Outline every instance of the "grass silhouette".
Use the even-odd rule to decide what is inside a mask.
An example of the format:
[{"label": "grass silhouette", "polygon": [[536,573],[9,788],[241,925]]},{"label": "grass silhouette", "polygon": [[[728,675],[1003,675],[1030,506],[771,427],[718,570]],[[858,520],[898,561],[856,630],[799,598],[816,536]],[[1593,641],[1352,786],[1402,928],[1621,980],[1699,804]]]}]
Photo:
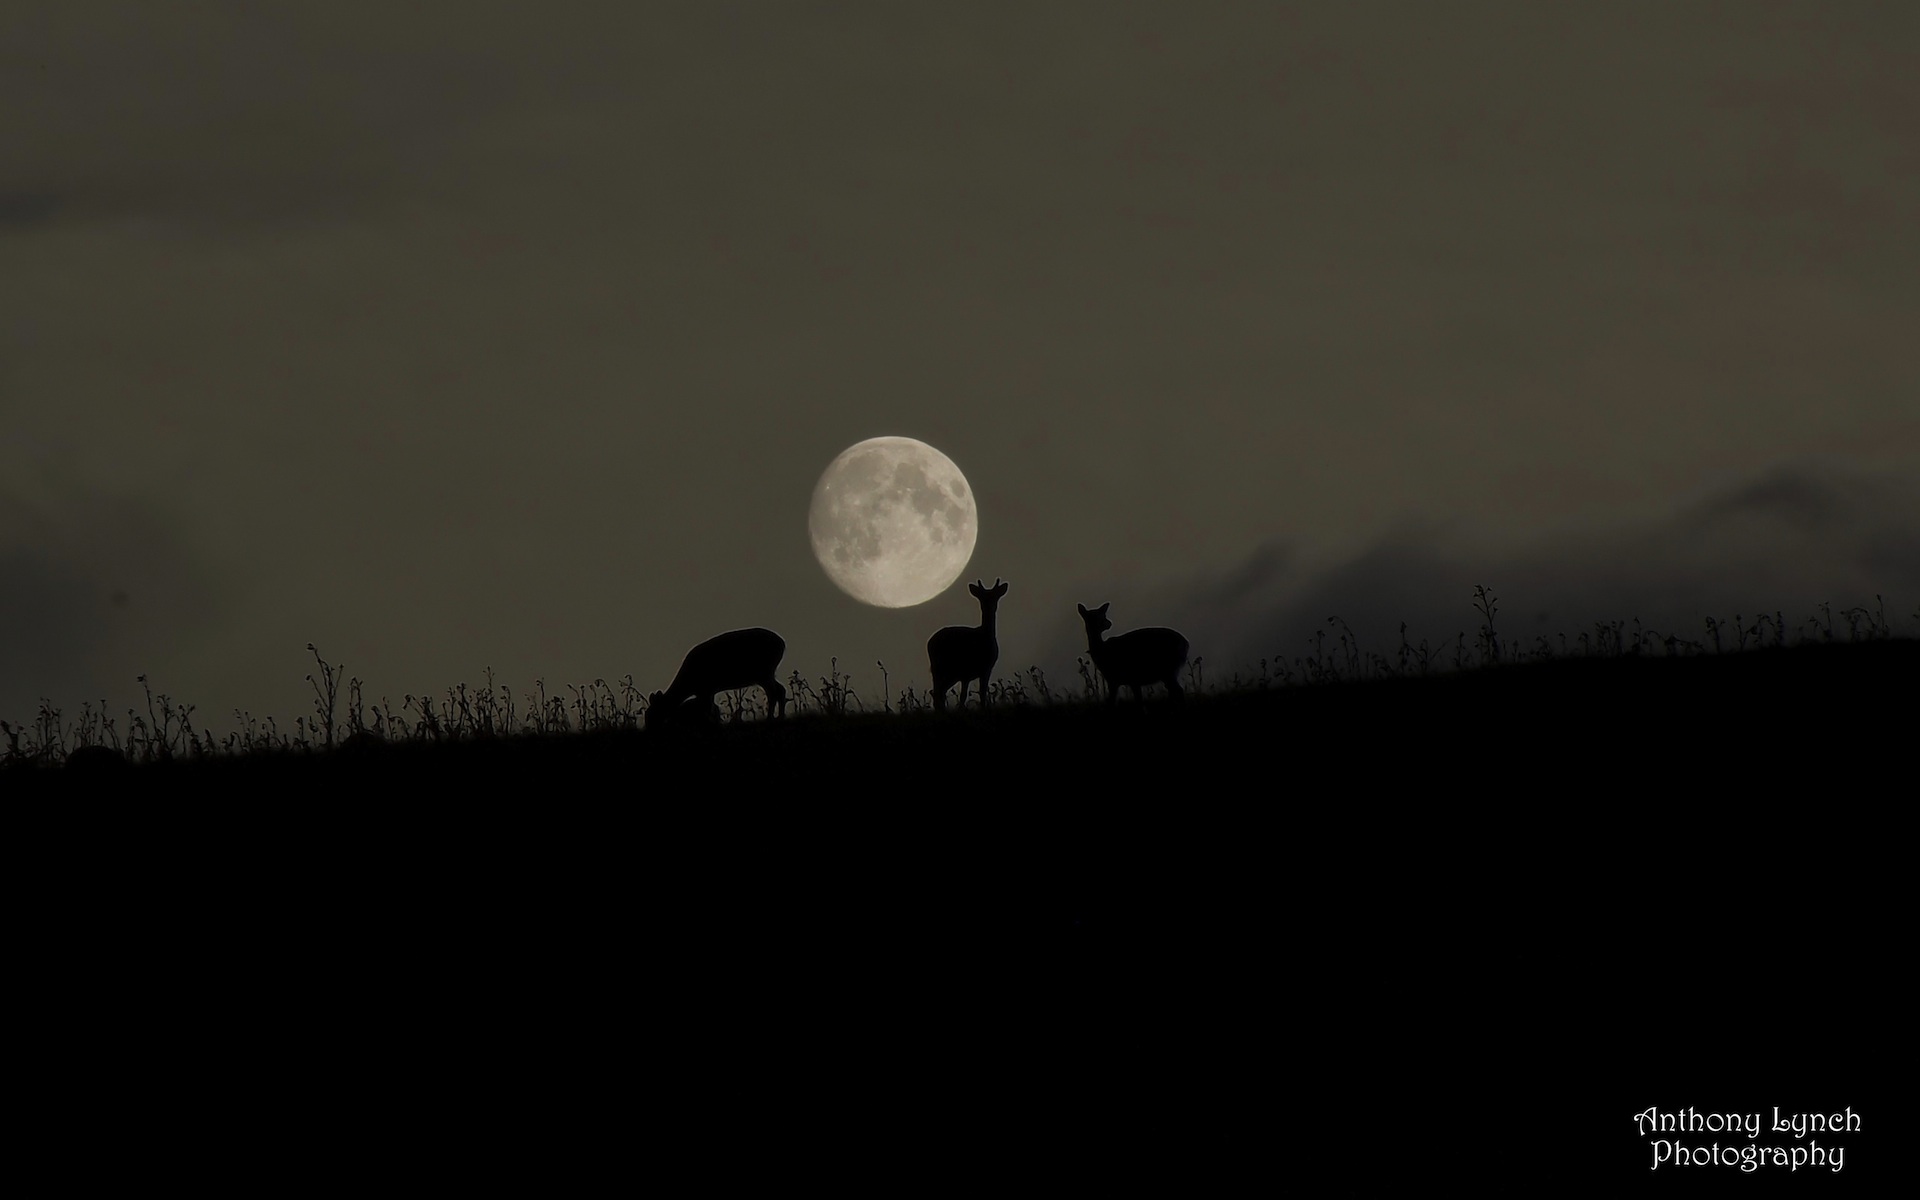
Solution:
[{"label": "grass silhouette", "polygon": [[[631,676],[548,690],[544,680],[518,695],[486,670],[484,684],[370,703],[360,678],[347,678],[313,646],[313,710],[287,727],[236,709],[236,730],[215,736],[186,706],[140,679],[147,703],[121,723],[89,704],[73,719],[47,702],[27,725],[0,721],[0,779],[14,785],[148,785],[157,775],[201,788],[249,777],[297,786],[303,776],[443,785],[471,771],[537,788],[546,772],[627,772],[638,793],[745,783],[772,793],[845,774],[851,763],[870,781],[886,769],[909,781],[929,763],[962,758],[978,768],[1042,779],[1062,761],[1081,779],[1110,774],[1107,787],[1137,787],[1166,768],[1152,753],[1193,763],[1187,781],[1157,780],[1159,787],[1193,787],[1201,774],[1261,763],[1269,745],[1292,743],[1367,753],[1372,744],[1444,754],[1463,742],[1505,746],[1500,757],[1534,757],[1589,728],[1631,728],[1640,739],[1687,739],[1714,725],[1728,738],[1758,719],[1789,724],[1816,699],[1851,705],[1850,726],[1911,712],[1917,642],[1893,634],[1883,603],[1834,612],[1830,604],[1795,626],[1779,611],[1704,620],[1698,637],[1616,621],[1522,645],[1502,635],[1498,596],[1476,587],[1477,629],[1438,646],[1401,639],[1391,652],[1366,650],[1337,615],[1295,655],[1275,654],[1208,681],[1204,656],[1185,663],[1190,709],[1170,713],[1154,700],[1098,715],[1104,684],[1091,659],[1077,659],[1078,687],[1059,687],[1037,665],[992,681],[990,713],[976,705],[953,731],[930,721],[934,698],[909,686],[879,698],[858,696],[836,658],[820,681],[787,675],[791,722],[770,722],[758,688],[722,692],[719,727],[645,729],[647,698]],[[116,761],[153,769],[119,777]]]},{"label": "grass silhouette", "polygon": [[[1339,698],[1339,706],[1400,708],[1418,703],[1392,685],[1454,678],[1457,687],[1523,704],[1527,696],[1565,711],[1596,712],[1611,704],[1641,720],[1666,705],[1656,690],[1677,683],[1708,691],[1737,685],[1791,706],[1791,690],[1821,672],[1824,687],[1894,690],[1916,642],[1895,635],[1882,601],[1835,611],[1829,603],[1795,626],[1780,612],[1703,619],[1701,637],[1656,631],[1637,621],[1613,621],[1515,646],[1498,630],[1499,598],[1483,585],[1473,590],[1478,629],[1439,646],[1402,637],[1391,653],[1364,649],[1343,619],[1331,617],[1298,654],[1274,653],[1209,684],[1202,655],[1185,663],[1186,690],[1205,704],[1187,718],[1157,717],[1167,735],[1215,742],[1209,731],[1275,719],[1310,720],[1313,706],[1330,701],[1325,685],[1366,685]],[[324,762],[418,764],[426,747],[448,754],[455,746],[528,747],[543,761],[574,743],[588,756],[615,740],[659,754],[702,743],[685,729],[646,731],[647,697],[630,675],[612,683],[601,677],[550,694],[544,678],[518,697],[487,668],[482,686],[456,685],[442,693],[368,702],[361,679],[347,678],[311,642],[313,710],[288,726],[236,709],[236,729],[219,736],[195,721],[196,709],[152,688],[144,674],[145,711],[129,710],[124,726],[89,702],[73,718],[47,700],[24,725],[0,721],[0,770],[12,781],[70,764],[95,774],[114,763],[179,767],[244,760],[286,771]],[[821,739],[843,749],[866,739],[881,745],[936,736],[912,719],[935,709],[934,697],[909,686],[875,699],[856,693],[834,657],[828,674],[813,682],[792,671],[785,684],[798,725],[790,733],[754,735],[779,742],[780,752],[806,758],[804,740]],[[1095,663],[1081,656],[1076,687],[1059,688],[1037,665],[991,681],[990,704],[1009,720],[973,726],[1021,740],[1021,754],[1044,754],[1049,728],[1079,733],[1089,718],[1076,710],[1100,702],[1105,688]],[[765,697],[745,688],[723,692],[719,706],[728,737],[768,718]],[[1436,710],[1420,719],[1423,728],[1446,729],[1459,714]],[[1697,660],[1725,665],[1647,670],[1645,664]],[[1454,691],[1414,692],[1437,706],[1451,704]]]}]

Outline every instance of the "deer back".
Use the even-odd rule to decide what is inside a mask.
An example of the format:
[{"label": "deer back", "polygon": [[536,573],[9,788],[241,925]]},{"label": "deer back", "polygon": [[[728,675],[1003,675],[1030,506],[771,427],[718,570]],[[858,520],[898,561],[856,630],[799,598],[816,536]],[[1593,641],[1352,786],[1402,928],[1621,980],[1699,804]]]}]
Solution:
[{"label": "deer back", "polygon": [[1185,664],[1189,650],[1188,640],[1176,631],[1166,627],[1147,627],[1106,639],[1095,653],[1096,664],[1114,681],[1122,684],[1158,682],[1174,674]]},{"label": "deer back", "polygon": [[771,679],[784,655],[785,642],[777,633],[763,628],[748,628],[724,633],[697,645],[689,651],[665,694],[668,699],[675,702],[696,696],[709,696],[716,692],[751,686]]},{"label": "deer back", "polygon": [[935,674],[955,678],[972,678],[982,673],[997,661],[997,640],[989,630],[980,627],[950,626],[937,631],[929,640],[927,648],[930,662]]}]

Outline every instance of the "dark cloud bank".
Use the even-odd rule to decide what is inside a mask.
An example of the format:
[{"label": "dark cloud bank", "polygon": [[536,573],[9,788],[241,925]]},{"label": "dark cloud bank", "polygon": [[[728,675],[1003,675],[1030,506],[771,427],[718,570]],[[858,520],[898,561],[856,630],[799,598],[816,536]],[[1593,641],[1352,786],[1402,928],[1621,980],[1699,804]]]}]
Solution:
[{"label": "dark cloud bank", "polygon": [[179,647],[204,630],[221,611],[202,568],[158,511],[131,498],[69,493],[35,498],[0,488],[0,720],[30,722],[43,699],[73,717],[87,700],[120,712],[136,693],[137,683],[124,669],[128,662],[163,660],[156,647]]},{"label": "dark cloud bank", "polygon": [[[1781,612],[1792,629],[1827,605],[1844,637],[1844,608],[1883,604],[1886,618],[1903,637],[1920,634],[1920,470],[1871,471],[1837,462],[1799,461],[1698,493],[1663,517],[1634,523],[1574,525],[1527,541],[1502,541],[1464,521],[1409,522],[1358,552],[1332,562],[1302,542],[1270,541],[1226,574],[1155,587],[1078,588],[1085,603],[1115,600],[1116,630],[1165,622],[1186,632],[1216,683],[1264,658],[1300,656],[1334,615],[1346,622],[1366,650],[1391,653],[1405,621],[1409,639],[1439,645],[1478,628],[1472,588],[1485,583],[1499,596],[1498,627],[1507,645],[1532,645],[1538,636],[1575,638],[1598,622],[1639,620],[1647,629],[1705,640],[1705,620]],[[102,497],[48,504],[0,494],[0,717],[25,721],[43,696],[71,712],[84,700],[109,697],[116,710],[132,697],[124,666],[147,650],[204,632],[216,605],[202,569],[155,513],[133,502]],[[1002,675],[1035,661],[1068,674],[1085,641],[1069,605],[1046,618],[1045,649],[1029,658],[1020,630],[1003,637]]]},{"label": "dark cloud bank", "polygon": [[[1495,624],[1508,645],[1576,637],[1600,622],[1639,620],[1647,628],[1705,642],[1706,620],[1783,613],[1790,632],[1828,604],[1838,636],[1844,636],[1847,607],[1883,608],[1896,635],[1920,635],[1920,471],[1869,471],[1835,462],[1797,461],[1694,495],[1661,518],[1631,523],[1572,526],[1522,542],[1502,541],[1464,522],[1409,523],[1348,558],[1329,564],[1298,543],[1277,540],[1262,546],[1230,573],[1138,595],[1129,606],[1116,605],[1116,629],[1163,622],[1181,627],[1207,661],[1212,681],[1263,658],[1300,656],[1333,616],[1345,621],[1365,649],[1387,653],[1398,647],[1403,621],[1411,641],[1450,642],[1465,630],[1470,648],[1480,620],[1473,607],[1473,588],[1484,583],[1500,600]],[[1084,645],[1080,631],[1063,623],[1053,645],[1057,657]]]}]

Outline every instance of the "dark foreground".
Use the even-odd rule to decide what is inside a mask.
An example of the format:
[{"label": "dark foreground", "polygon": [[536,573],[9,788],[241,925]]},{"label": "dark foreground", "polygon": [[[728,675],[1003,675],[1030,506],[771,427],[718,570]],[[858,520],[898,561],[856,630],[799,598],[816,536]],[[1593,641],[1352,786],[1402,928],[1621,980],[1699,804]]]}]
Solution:
[{"label": "dark foreground", "polygon": [[[390,748],[373,753],[6,776],[17,1038],[53,1137],[129,1112],[167,1132],[138,1149],[161,1179],[491,1179],[516,1184],[786,1181],[921,1190],[947,1181],[1221,1191],[1230,1182],[1371,1194],[1468,1181],[1478,1194],[1871,1190],[1897,1177],[1913,1126],[1904,1096],[1913,946],[1910,836],[1920,644],[1894,642],[1688,659],[1569,661],[1427,680],[1313,688],[1169,704],[755,725],[675,734]],[[1632,1117],[1646,1108],[1768,1112],[1861,1112],[1842,1171],[1654,1170]],[[407,1172],[381,1177],[369,1163],[402,1150]]]}]

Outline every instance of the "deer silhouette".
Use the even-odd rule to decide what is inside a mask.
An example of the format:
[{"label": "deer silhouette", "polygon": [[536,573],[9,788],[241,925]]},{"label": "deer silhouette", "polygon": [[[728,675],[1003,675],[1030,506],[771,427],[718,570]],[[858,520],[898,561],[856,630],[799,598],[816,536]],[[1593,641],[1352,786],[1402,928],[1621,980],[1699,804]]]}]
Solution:
[{"label": "deer silhouette", "polygon": [[717,712],[713,699],[718,692],[753,686],[763,688],[771,715],[784,715],[788,693],[775,675],[785,649],[784,639],[769,629],[755,627],[725,632],[697,645],[688,652],[668,689],[650,695],[646,714],[649,727],[676,719],[712,719]]},{"label": "deer silhouette", "polygon": [[339,751],[344,754],[359,756],[370,755],[384,749],[387,743],[385,737],[369,729],[361,729],[352,733],[340,742]]},{"label": "deer silhouette", "polygon": [[96,771],[117,771],[132,765],[123,753],[105,745],[91,744],[75,748],[65,759],[65,767],[73,770]]},{"label": "deer silhouette", "polygon": [[1117,701],[1119,689],[1124,686],[1132,689],[1136,700],[1140,699],[1142,687],[1163,682],[1170,698],[1179,699],[1183,694],[1176,675],[1187,660],[1189,644],[1186,638],[1170,628],[1150,627],[1133,630],[1105,641],[1101,635],[1113,625],[1107,615],[1110,602],[1091,610],[1083,605],[1076,605],[1086,627],[1090,656],[1106,682],[1109,704]]},{"label": "deer silhouette", "polygon": [[964,707],[969,684],[977,679],[982,708],[989,705],[989,680],[998,656],[996,617],[998,603],[1008,590],[1008,585],[996,577],[996,585],[989,590],[977,579],[968,589],[981,603],[982,622],[978,627],[952,626],[940,629],[928,640],[927,647],[933,683],[933,703],[936,711],[945,711],[946,692],[957,682],[960,688],[959,706]]}]

